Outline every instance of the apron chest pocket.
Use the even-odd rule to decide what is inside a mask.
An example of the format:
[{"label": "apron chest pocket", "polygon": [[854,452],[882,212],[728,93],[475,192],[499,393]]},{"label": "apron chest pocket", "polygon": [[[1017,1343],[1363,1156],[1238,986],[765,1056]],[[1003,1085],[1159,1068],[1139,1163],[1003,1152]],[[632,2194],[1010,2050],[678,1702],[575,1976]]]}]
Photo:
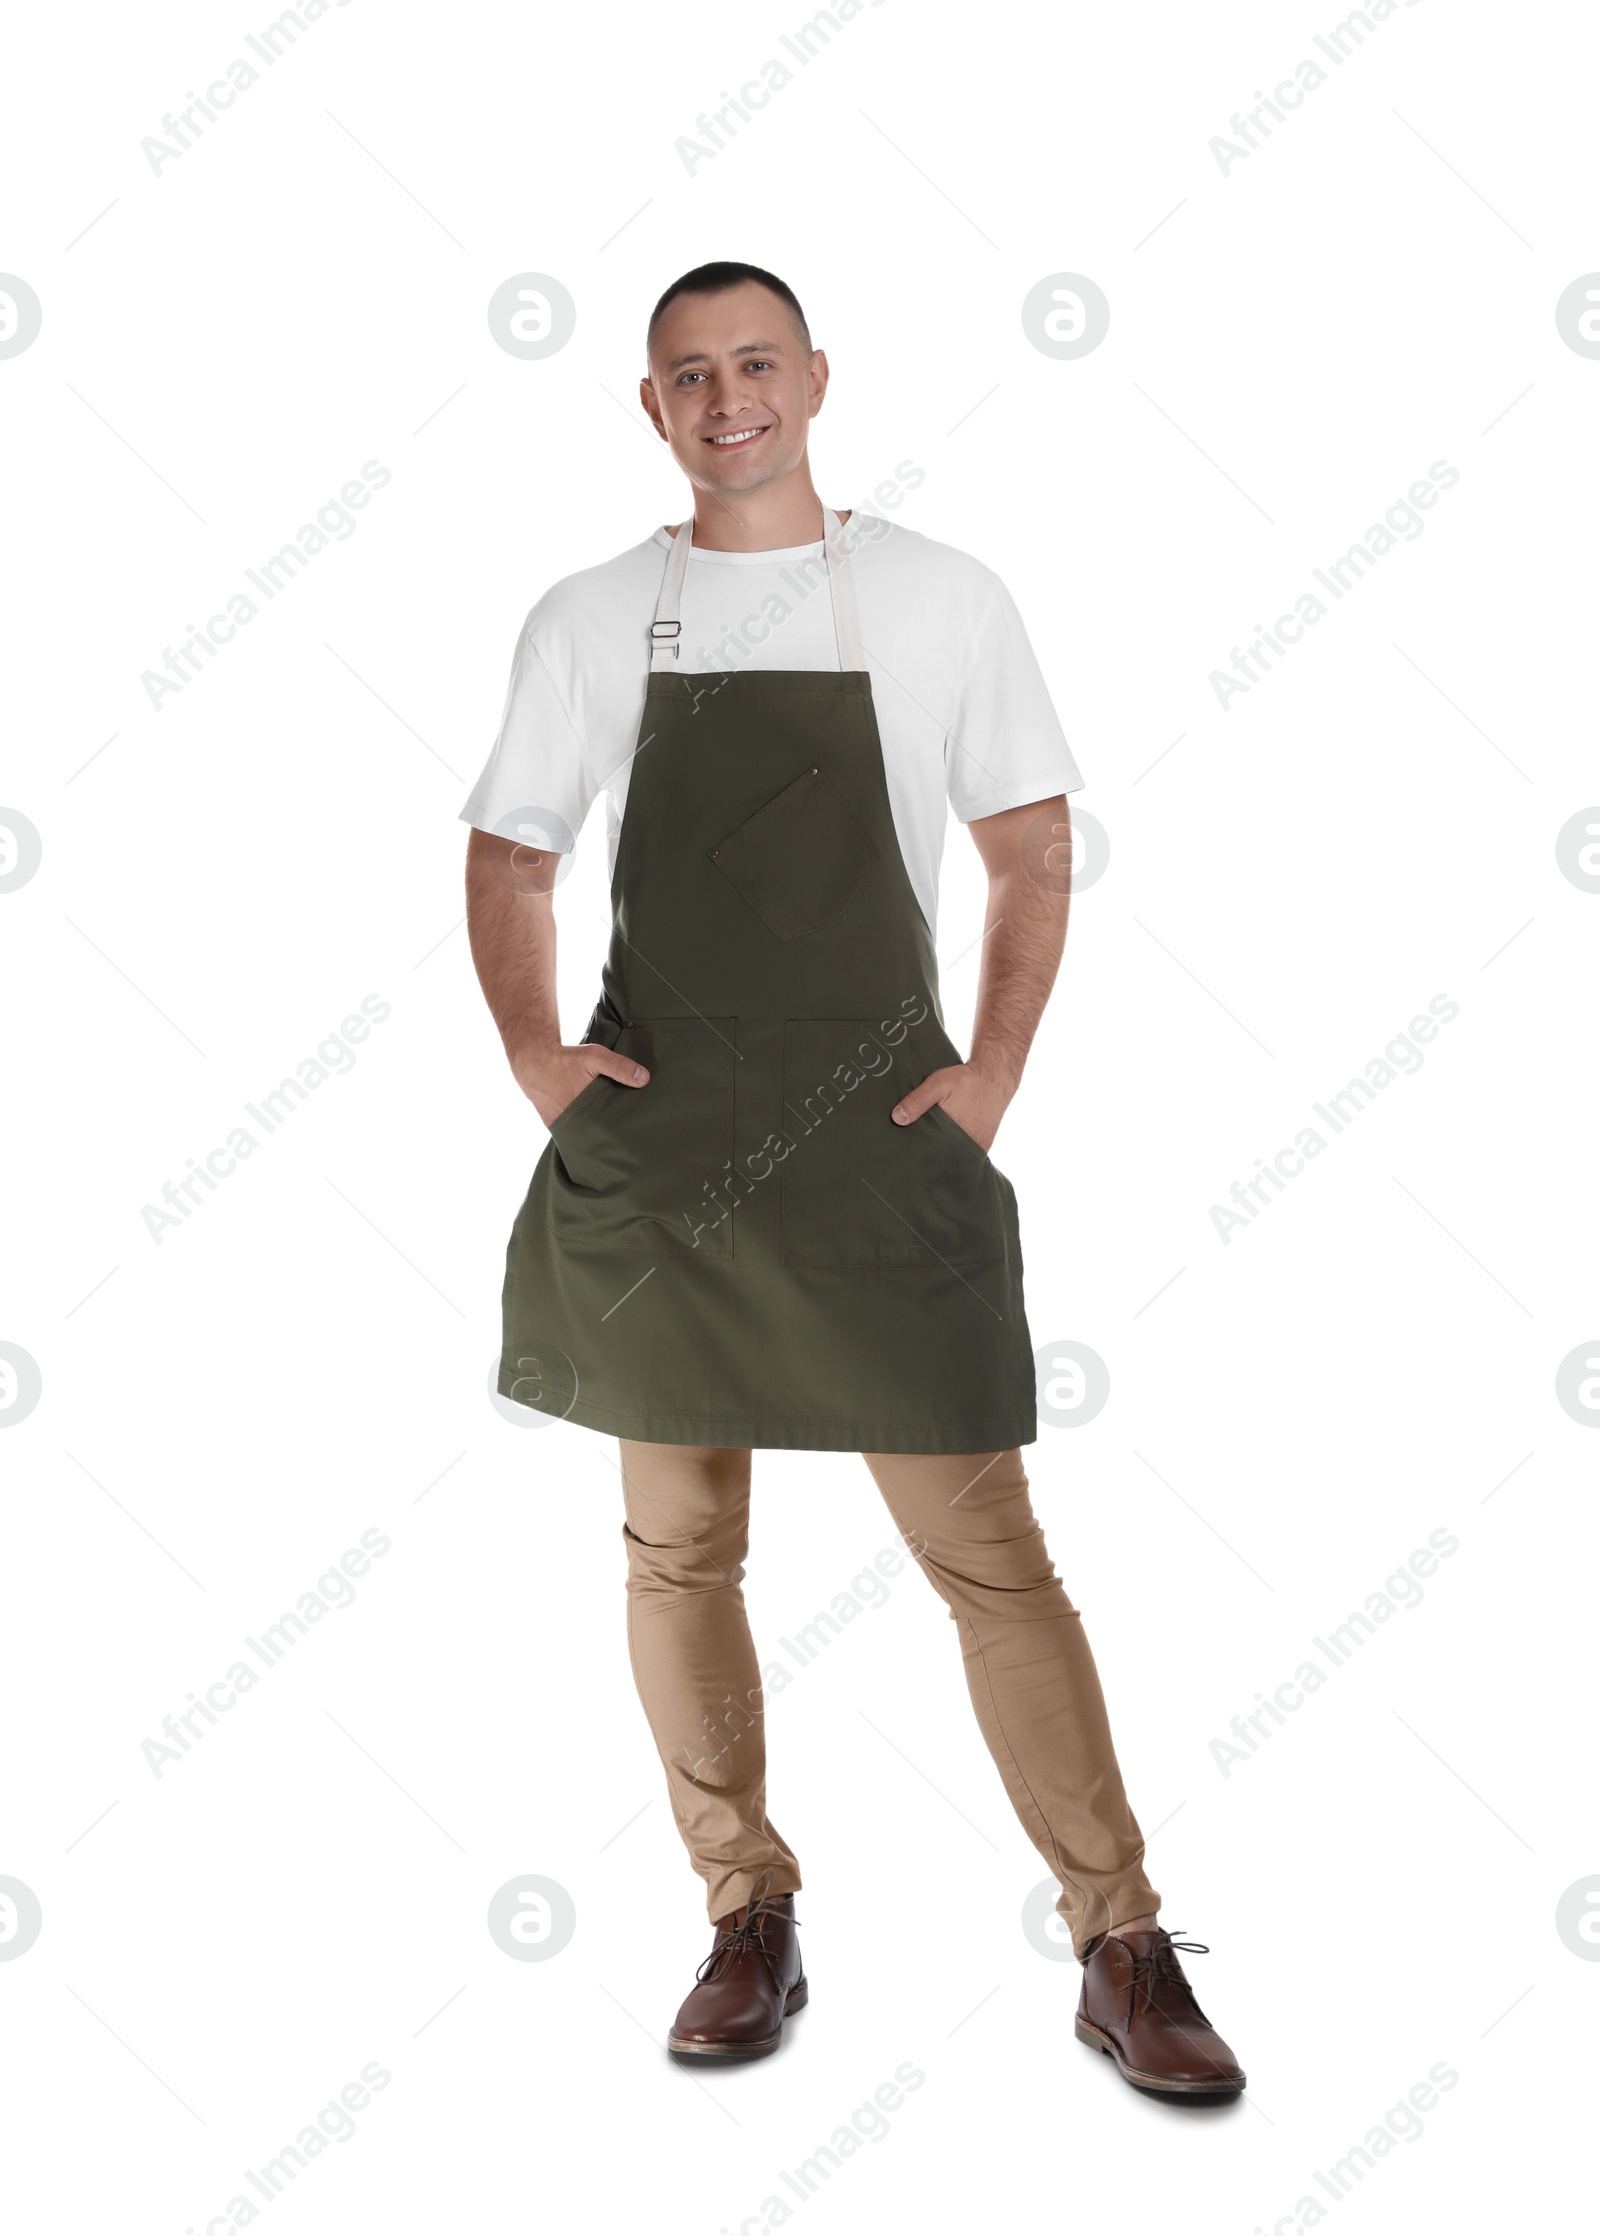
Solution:
[{"label": "apron chest pocket", "polygon": [[620,1030],[613,1052],[643,1062],[652,1076],[642,1089],[622,1085],[601,1074],[559,1113],[549,1129],[554,1152],[550,1177],[548,1225],[563,1244],[664,1255],[694,1252],[723,1259],[732,1256],[732,1218],[727,1215],[726,1174],[733,1151],[733,1108],[736,1018],[685,1016],[634,1020]]},{"label": "apron chest pocket", "polygon": [[709,850],[711,860],[780,942],[796,939],[845,917],[879,860],[879,848],[843,797],[815,767],[804,772]]},{"label": "apron chest pocket", "polygon": [[788,1265],[842,1268],[936,1268],[987,1264],[1006,1255],[999,1174],[982,1148],[937,1106],[902,1128],[888,1114],[902,1095],[933,1067],[911,1067],[882,1039],[874,1021],[839,1019],[787,1020],[784,1039],[785,1132],[793,1144],[782,1164],[782,1256]]}]

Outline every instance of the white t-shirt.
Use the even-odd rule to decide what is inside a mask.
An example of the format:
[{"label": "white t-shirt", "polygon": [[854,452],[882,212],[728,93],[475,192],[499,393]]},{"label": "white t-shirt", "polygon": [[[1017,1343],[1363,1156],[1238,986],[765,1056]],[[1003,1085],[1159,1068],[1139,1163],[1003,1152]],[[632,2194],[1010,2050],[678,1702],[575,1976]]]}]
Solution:
[{"label": "white t-shirt", "polygon": [[[962,823],[1077,789],[1082,783],[1016,607],[1001,580],[976,559],[866,511],[852,511],[845,528],[893,818],[910,881],[932,929],[948,806]],[[613,868],[649,674],[649,631],[673,537],[665,528],[616,558],[558,581],[530,611],[518,639],[500,732],[460,819],[561,852],[569,852],[597,794],[607,794],[609,862]],[[840,667],[821,540],[807,546],[751,552],[691,549],[682,599],[679,674],[754,669],[835,670]]]}]

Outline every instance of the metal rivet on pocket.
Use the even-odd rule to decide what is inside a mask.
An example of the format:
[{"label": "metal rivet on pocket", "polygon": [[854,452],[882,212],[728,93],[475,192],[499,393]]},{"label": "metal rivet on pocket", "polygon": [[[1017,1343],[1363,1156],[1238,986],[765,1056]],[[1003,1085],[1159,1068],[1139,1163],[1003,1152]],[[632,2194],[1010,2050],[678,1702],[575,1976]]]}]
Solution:
[{"label": "metal rivet on pocket", "polygon": [[809,773],[814,775],[819,773],[818,767],[813,766]]}]

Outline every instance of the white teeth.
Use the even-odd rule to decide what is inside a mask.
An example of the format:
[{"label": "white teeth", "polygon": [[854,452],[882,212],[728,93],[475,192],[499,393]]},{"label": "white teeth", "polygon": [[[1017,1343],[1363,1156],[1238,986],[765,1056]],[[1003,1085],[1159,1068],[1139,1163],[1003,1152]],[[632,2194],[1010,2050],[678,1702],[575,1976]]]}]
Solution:
[{"label": "white teeth", "polygon": [[733,446],[752,439],[756,435],[764,431],[764,429],[749,429],[736,434],[720,435],[711,438],[714,446]]}]

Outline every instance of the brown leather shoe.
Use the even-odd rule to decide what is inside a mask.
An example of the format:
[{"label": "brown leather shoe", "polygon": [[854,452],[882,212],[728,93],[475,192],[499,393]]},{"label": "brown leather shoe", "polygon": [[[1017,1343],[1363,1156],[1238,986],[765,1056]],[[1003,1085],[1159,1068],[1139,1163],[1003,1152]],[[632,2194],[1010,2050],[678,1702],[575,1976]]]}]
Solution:
[{"label": "brown leather shoe", "polygon": [[668,2038],[669,2054],[682,2062],[735,2061],[766,2056],[778,2048],[785,2018],[806,2004],[809,1992],[802,1966],[791,1893],[769,1896],[770,1867],[753,1884],[749,1905],[717,1921],[714,1947],[697,1972],[697,1984],[681,2007]]},{"label": "brown leather shoe", "polygon": [[1111,2055],[1123,2077],[1138,2088],[1188,2095],[1234,2095],[1245,2089],[1246,2077],[1225,2041],[1216,2033],[1195,2000],[1176,1952],[1207,1953],[1205,1944],[1176,1941],[1164,1928],[1108,1934],[1091,1943],[1083,1961],[1084,1981],[1074,2028],[1078,2039]]}]

